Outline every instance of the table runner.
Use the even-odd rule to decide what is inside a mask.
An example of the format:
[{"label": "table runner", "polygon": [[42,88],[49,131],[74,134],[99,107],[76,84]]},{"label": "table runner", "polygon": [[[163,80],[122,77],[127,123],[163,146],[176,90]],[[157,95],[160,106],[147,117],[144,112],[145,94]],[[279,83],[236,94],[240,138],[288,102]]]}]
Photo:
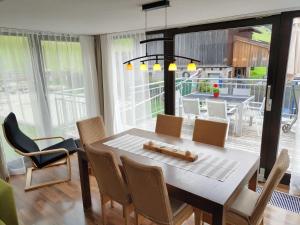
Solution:
[{"label": "table runner", "polygon": [[189,149],[178,148],[180,147],[158,141],[129,134],[125,134],[125,135],[109,141],[102,144],[135,154],[150,158],[157,161],[185,170],[217,180],[222,182],[226,180],[229,176],[232,173],[236,170],[238,166],[238,162],[232,160],[214,156],[206,153],[194,152],[194,153],[198,154],[198,158],[195,162],[190,162],[177,158],[159,153],[143,149],[143,144],[147,142],[152,141],[159,145],[168,147],[173,148],[184,151]]}]

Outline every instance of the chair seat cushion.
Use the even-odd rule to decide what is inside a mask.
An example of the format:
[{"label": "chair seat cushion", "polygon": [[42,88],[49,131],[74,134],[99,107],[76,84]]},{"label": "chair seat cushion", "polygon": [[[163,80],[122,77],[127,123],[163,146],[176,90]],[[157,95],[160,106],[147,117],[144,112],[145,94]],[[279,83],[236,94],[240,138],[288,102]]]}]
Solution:
[{"label": "chair seat cushion", "polygon": [[248,222],[254,210],[259,197],[259,193],[249,190],[248,188],[244,188],[241,192],[237,197],[237,198],[233,203],[228,210],[226,214],[226,218],[231,221],[227,221],[228,223],[239,224],[248,224]]},{"label": "chair seat cushion", "polygon": [[[57,161],[66,157],[66,154],[63,152],[57,152],[57,153],[41,155],[40,160],[40,161],[37,166],[39,167],[37,168],[41,168],[46,166]],[[42,150],[42,151],[54,149],[63,148],[69,151],[69,154],[72,154],[76,152],[77,150],[77,146],[74,140],[72,139],[67,139],[63,141],[48,147]]]},{"label": "chair seat cushion", "polygon": [[191,216],[193,212],[193,208],[189,205],[185,203],[175,199],[171,198],[170,199],[170,203],[173,215],[173,218],[174,224],[182,224],[183,222],[184,221]]}]

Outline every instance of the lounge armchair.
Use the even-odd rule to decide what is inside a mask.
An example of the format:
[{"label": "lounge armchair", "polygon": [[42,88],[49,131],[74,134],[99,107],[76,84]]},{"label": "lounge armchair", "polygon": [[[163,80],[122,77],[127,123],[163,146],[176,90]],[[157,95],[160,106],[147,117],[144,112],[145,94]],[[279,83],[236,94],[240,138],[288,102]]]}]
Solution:
[{"label": "lounge armchair", "polygon": [[[70,158],[69,156],[77,151],[77,147],[75,141],[72,139],[66,139],[66,140],[62,137],[52,137],[40,138],[32,139],[25,135],[19,128],[18,123],[16,117],[14,113],[10,113],[4,121],[3,126],[3,132],[6,140],[17,153],[23,156],[27,156],[32,160],[33,166],[27,169],[26,182],[25,191],[27,191],[42,187],[72,180],[71,179],[71,173]],[[39,170],[44,168],[63,164],[67,164],[67,178],[50,181],[34,185],[31,185],[32,171],[35,170]],[[62,141],[58,143],[41,150],[34,141],[49,140],[52,139],[62,139]]]}]

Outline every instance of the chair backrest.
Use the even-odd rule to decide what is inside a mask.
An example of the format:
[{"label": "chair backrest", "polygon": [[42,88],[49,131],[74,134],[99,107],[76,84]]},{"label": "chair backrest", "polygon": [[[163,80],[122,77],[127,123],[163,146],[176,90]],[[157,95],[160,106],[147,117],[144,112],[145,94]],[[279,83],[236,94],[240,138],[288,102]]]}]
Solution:
[{"label": "chair backrest", "polygon": [[228,123],[224,122],[211,121],[209,120],[196,119],[195,122],[193,134],[193,141],[195,141],[203,143],[221,147],[224,147],[226,138],[227,130]]},{"label": "chair backrest", "polygon": [[233,95],[238,96],[250,96],[251,94],[251,89],[249,88],[233,88]]},{"label": "chair backrest", "polygon": [[264,97],[261,105],[259,111],[262,116],[264,114],[265,106],[265,97]]},{"label": "chair backrest", "polygon": [[[7,141],[13,148],[22,153],[29,153],[36,152],[40,151],[40,150],[37,144],[31,139],[22,132],[19,127],[15,114],[11,112],[5,119],[3,123],[3,132]],[[30,157],[37,166],[40,162],[40,156],[32,156]]]},{"label": "chair backrest", "polygon": [[129,191],[131,195],[134,207],[137,213],[140,214],[158,224],[172,224],[173,217],[166,185],[163,177],[163,173],[161,167],[143,165],[121,155],[121,161],[122,161],[128,184]]},{"label": "chair backrest", "polygon": [[83,146],[87,144],[91,144],[102,139],[106,137],[106,133],[104,123],[102,117],[98,116],[99,117],[95,117],[80,121],[78,121],[76,122],[78,130],[80,137],[81,143]]},{"label": "chair backrest", "polygon": [[118,164],[112,152],[99,149],[96,149],[88,144],[84,146],[86,150],[88,158],[96,178],[99,188],[101,194],[108,196],[112,199],[122,204],[127,204],[131,201],[127,186],[119,168]]},{"label": "chair backrest", "polygon": [[280,153],[276,161],[266,182],[264,186],[264,188],[256,204],[256,206],[250,218],[251,224],[256,224],[262,217],[267,204],[270,199],[272,194],[274,190],[277,186],[285,173],[289,166],[290,161],[288,153],[288,150],[284,149],[280,152]]},{"label": "chair backrest", "polygon": [[228,95],[229,91],[229,89],[227,88],[219,88],[219,91],[220,95]]},{"label": "chair backrest", "polygon": [[188,99],[184,98],[182,99],[183,111],[185,114],[200,115],[200,105],[199,100],[198,98],[192,99]]},{"label": "chair backrest", "polygon": [[183,118],[169,115],[158,114],[157,117],[155,132],[161,134],[163,134],[176,137],[180,137],[182,128]]},{"label": "chair backrest", "polygon": [[207,110],[207,114],[208,118],[212,118],[221,119],[227,120],[227,105],[226,101],[215,101],[206,99]]}]

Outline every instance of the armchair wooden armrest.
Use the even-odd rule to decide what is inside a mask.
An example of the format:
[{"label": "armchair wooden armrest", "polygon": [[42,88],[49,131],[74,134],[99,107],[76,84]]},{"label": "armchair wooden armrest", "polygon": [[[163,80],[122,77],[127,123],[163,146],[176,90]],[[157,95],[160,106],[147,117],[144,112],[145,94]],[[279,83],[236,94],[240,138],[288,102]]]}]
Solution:
[{"label": "armchair wooden armrest", "polygon": [[37,141],[45,140],[56,139],[60,139],[65,140],[63,137],[59,136],[55,136],[53,137],[44,137],[32,139],[32,140]]},{"label": "armchair wooden armrest", "polygon": [[40,151],[28,153],[23,153],[22,155],[30,157],[30,156],[41,155],[46,154],[50,154],[60,152],[64,152],[68,155],[66,156],[69,157],[69,151],[63,148],[57,148],[59,149],[55,149]]}]

